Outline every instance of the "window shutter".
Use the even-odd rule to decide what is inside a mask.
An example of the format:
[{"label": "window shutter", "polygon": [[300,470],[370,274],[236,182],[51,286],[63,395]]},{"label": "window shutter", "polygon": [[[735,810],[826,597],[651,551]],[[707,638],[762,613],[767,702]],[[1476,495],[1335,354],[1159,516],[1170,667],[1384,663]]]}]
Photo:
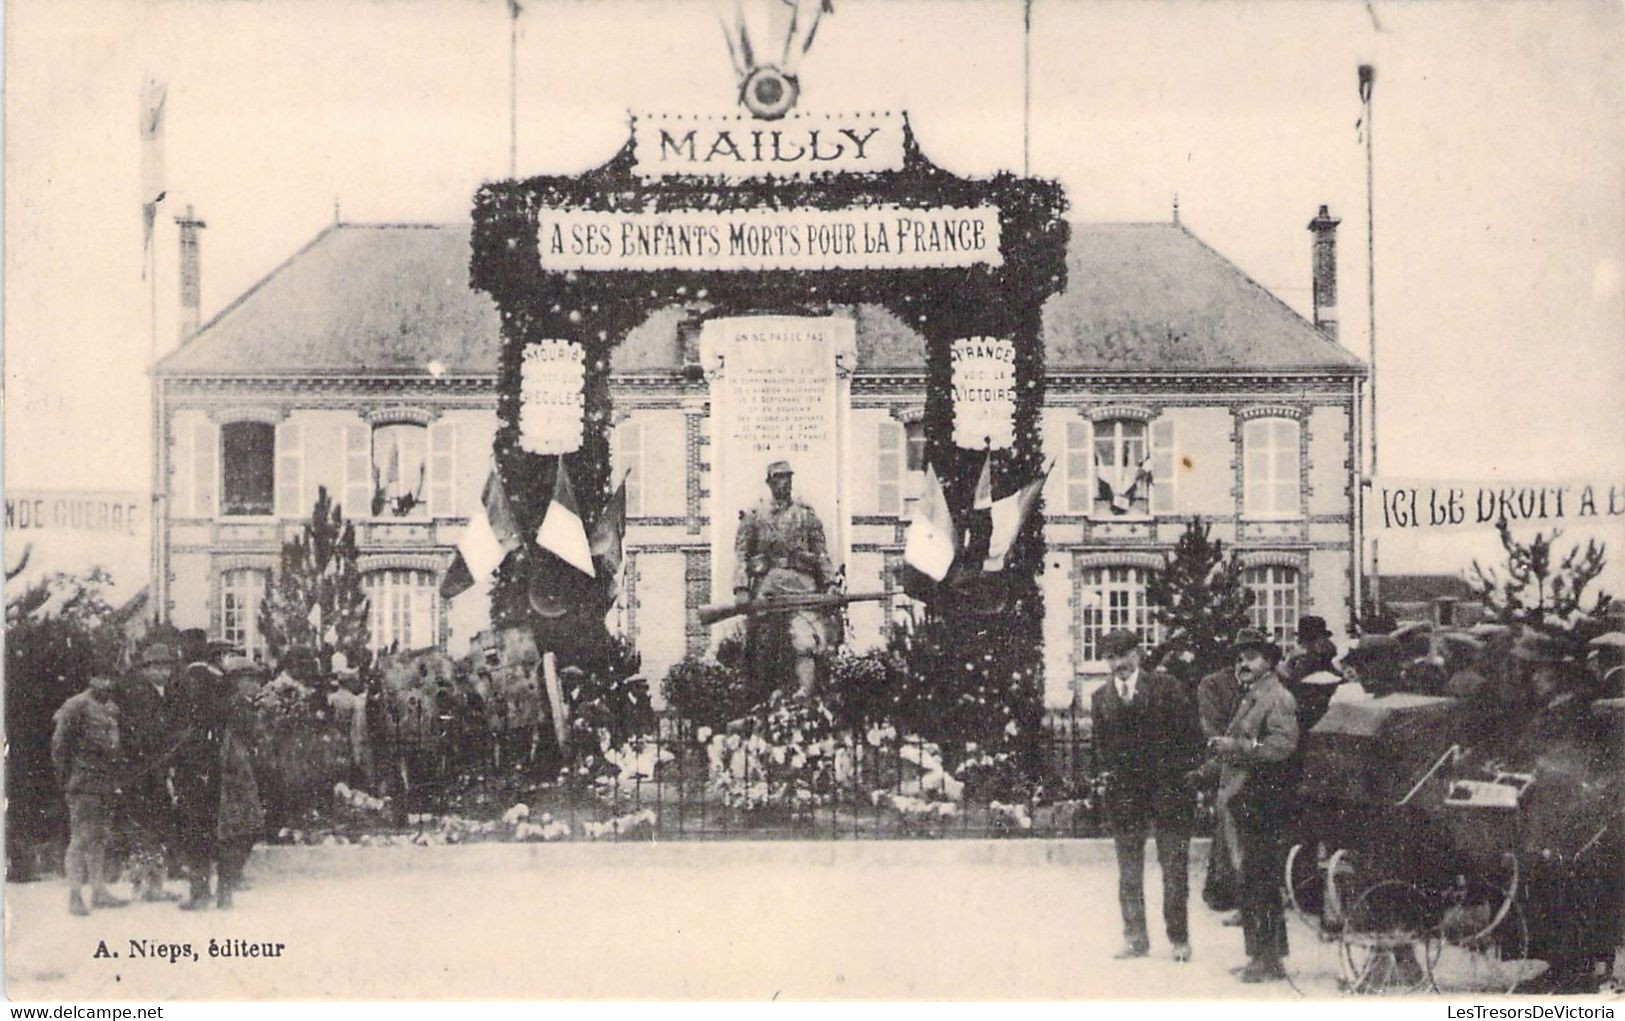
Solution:
[{"label": "window shutter", "polygon": [[1243,437],[1244,507],[1247,515],[1263,514],[1267,509],[1268,493],[1267,472],[1269,464],[1269,454],[1265,441],[1267,435],[1267,422],[1257,419],[1245,422]]},{"label": "window shutter", "polygon": [[905,451],[905,431],[903,425],[890,418],[877,422],[874,497],[874,509],[877,514],[893,515],[902,513],[902,483]]},{"label": "window shutter", "polygon": [[428,498],[430,515],[437,518],[459,516],[458,496],[456,489],[456,454],[457,426],[455,422],[437,421],[429,426]]},{"label": "window shutter", "polygon": [[644,517],[643,495],[644,489],[642,448],[643,444],[643,424],[635,414],[616,426],[614,452],[615,457],[613,479],[618,480],[625,475],[627,517]]},{"label": "window shutter", "polygon": [[1175,422],[1165,415],[1152,422],[1150,428],[1152,471],[1152,488],[1150,496],[1150,509],[1152,514],[1171,514],[1177,511],[1177,475],[1178,465]]},{"label": "window shutter", "polygon": [[305,510],[303,495],[303,430],[299,423],[284,421],[277,425],[275,436],[275,512],[280,518],[301,517]]},{"label": "window shutter", "polygon": [[1065,471],[1066,483],[1065,509],[1070,514],[1084,514],[1090,512],[1096,489],[1096,480],[1093,465],[1093,438],[1092,422],[1076,417],[1067,420]]},{"label": "window shutter", "polygon": [[192,432],[192,516],[212,518],[216,515],[216,499],[219,475],[218,458],[219,435],[215,423],[205,418],[195,422]]},{"label": "window shutter", "polygon": [[370,436],[368,428],[360,423],[344,426],[344,486],[342,504],[346,520],[359,520],[371,517],[371,503],[373,487],[371,467]]},{"label": "window shutter", "polygon": [[687,514],[688,457],[686,417],[682,411],[663,411],[649,413],[642,431],[644,482],[642,498],[645,515],[665,517],[681,517]]},{"label": "window shutter", "polygon": [[1300,512],[1299,441],[1300,424],[1295,420],[1280,420],[1276,423],[1273,474],[1275,489],[1274,510],[1278,515],[1297,516]]}]

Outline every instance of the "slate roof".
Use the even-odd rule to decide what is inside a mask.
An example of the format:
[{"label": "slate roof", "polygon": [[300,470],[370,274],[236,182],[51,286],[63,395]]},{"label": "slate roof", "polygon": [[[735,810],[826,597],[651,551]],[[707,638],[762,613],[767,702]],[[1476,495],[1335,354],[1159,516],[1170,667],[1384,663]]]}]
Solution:
[{"label": "slate roof", "polygon": [[[168,376],[417,374],[438,360],[451,375],[494,375],[498,364],[499,316],[491,298],[468,287],[469,225],[379,224],[331,226],[203,326],[187,343],[160,361],[156,372]],[[1364,374],[1362,363],[1180,225],[1164,224],[1074,224],[1068,260],[1068,288],[1043,308],[1049,372],[1168,372],[1247,370]],[[858,308],[860,367],[921,367],[924,341],[880,305]],[[681,311],[669,308],[656,313],[617,349],[613,367],[620,370],[672,368],[681,362],[675,327]]]}]

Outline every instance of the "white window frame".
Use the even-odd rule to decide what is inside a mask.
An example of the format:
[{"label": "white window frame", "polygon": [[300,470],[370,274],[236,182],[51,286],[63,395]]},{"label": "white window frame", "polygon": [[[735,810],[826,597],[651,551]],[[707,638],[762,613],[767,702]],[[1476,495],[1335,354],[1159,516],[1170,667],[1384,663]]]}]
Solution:
[{"label": "white window frame", "polygon": [[1301,447],[1302,423],[1295,418],[1271,416],[1249,419],[1243,423],[1243,517],[1256,520],[1288,520],[1302,517]]},{"label": "white window frame", "polygon": [[[1089,449],[1094,478],[1098,481],[1103,471],[1121,466],[1122,470],[1119,481],[1126,476],[1131,484],[1137,477],[1138,466],[1151,459],[1151,431],[1146,421],[1138,418],[1109,418],[1092,421],[1092,441]],[[1144,519],[1150,515],[1151,489],[1133,499],[1127,512],[1118,512],[1113,509],[1109,500],[1098,499],[1098,484],[1089,505],[1089,512],[1092,517],[1104,520]],[[1133,462],[1122,466],[1125,450],[1131,442],[1137,442],[1140,448],[1138,459],[1128,459]],[[1101,442],[1110,443],[1110,464],[1103,464],[1099,458]],[[1130,431],[1138,431],[1138,437],[1129,437]]]},{"label": "white window frame", "polygon": [[[430,516],[430,495],[433,483],[430,477],[430,427],[422,423],[409,421],[381,421],[373,424],[369,433],[369,461],[371,472],[368,497],[368,516],[381,520],[395,520],[406,521],[427,520]],[[416,429],[421,436],[422,450],[422,472],[423,482],[414,506],[405,514],[396,514],[386,506],[376,515],[372,514],[372,503],[384,481],[387,464],[378,464],[378,439],[381,432],[394,429]]]},{"label": "white window frame", "polygon": [[363,585],[368,597],[369,648],[376,652],[388,651],[399,640],[398,651],[436,647],[440,644],[440,633],[445,611],[439,593],[437,577],[433,571],[420,568],[380,568],[363,575]]},{"label": "white window frame", "polygon": [[257,568],[235,568],[221,572],[219,579],[219,636],[221,640],[231,642],[243,650],[245,654],[257,660],[263,660],[267,651],[265,637],[260,631],[259,616],[263,603],[269,593],[269,575],[265,570]]},{"label": "white window frame", "polygon": [[1271,636],[1285,649],[1295,641],[1297,625],[1302,609],[1301,570],[1295,566],[1282,564],[1262,564],[1243,569],[1243,584],[1255,597],[1249,611],[1253,626]]},{"label": "white window frame", "polygon": [[1106,661],[1095,653],[1099,640],[1108,632],[1125,627],[1140,634],[1142,648],[1147,654],[1162,640],[1162,627],[1154,618],[1148,591],[1150,568],[1129,564],[1107,564],[1081,568],[1080,604],[1076,610],[1077,635],[1078,641],[1076,658],[1083,673],[1104,673],[1107,668]]},{"label": "white window frame", "polygon": [[[223,422],[214,427],[214,464],[215,512],[218,517],[236,522],[275,519],[281,502],[279,463],[282,443],[281,429],[279,425],[252,418],[246,418]],[[231,513],[227,511],[225,490],[226,460],[224,445],[228,430],[250,426],[270,429],[272,437],[270,470],[272,483],[270,505],[265,513]],[[202,467],[201,456],[197,466]]]}]

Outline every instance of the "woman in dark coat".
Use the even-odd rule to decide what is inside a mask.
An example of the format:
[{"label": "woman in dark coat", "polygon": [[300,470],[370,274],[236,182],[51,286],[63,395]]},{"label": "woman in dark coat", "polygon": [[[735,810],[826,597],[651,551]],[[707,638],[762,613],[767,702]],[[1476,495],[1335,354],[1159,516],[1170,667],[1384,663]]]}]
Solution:
[{"label": "woman in dark coat", "polygon": [[254,717],[252,706],[235,680],[208,664],[195,663],[188,668],[181,689],[190,729],[177,759],[176,785],[179,840],[190,886],[190,896],[181,906],[183,910],[196,910],[208,905],[211,873],[216,872],[215,897],[218,908],[228,908],[252,846],[264,828],[264,816],[253,771],[252,748]]}]

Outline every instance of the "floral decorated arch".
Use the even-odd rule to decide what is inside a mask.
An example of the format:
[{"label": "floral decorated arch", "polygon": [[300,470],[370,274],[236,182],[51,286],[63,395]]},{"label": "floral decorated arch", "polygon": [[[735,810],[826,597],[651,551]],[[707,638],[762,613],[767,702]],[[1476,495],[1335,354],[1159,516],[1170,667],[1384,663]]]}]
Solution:
[{"label": "floral decorated arch", "polygon": [[[559,457],[530,453],[520,442],[522,363],[527,346],[563,339],[578,343],[584,356],[580,447],[563,455],[584,521],[595,521],[612,493],[610,355],[623,338],[658,309],[674,304],[704,306],[706,316],[821,313],[840,306],[879,303],[924,337],[926,344],[925,451],[955,515],[970,507],[986,453],[954,445],[953,342],[968,338],[999,337],[1014,344],[1013,442],[990,458],[994,490],[1013,489],[1044,471],[1040,425],[1045,383],[1041,312],[1045,300],[1065,285],[1068,227],[1064,194],[1058,183],[1003,174],[986,179],[958,178],[922,155],[906,119],[900,117],[901,156],[890,169],[734,179],[678,173],[654,176],[644,171],[637,148],[651,137],[634,122],[634,136],[611,161],[587,173],[488,183],[477,192],[473,212],[471,284],[496,300],[503,334],[494,456],[528,549],[505,564],[493,594],[493,620],[523,624],[528,612],[524,591],[532,572],[545,569],[549,554],[534,548],[534,536],[552,496]],[[936,210],[965,211],[997,226],[996,255],[969,265],[936,265],[929,250],[908,266],[856,266],[832,256],[826,265],[767,269],[675,264],[656,268],[622,268],[603,260],[591,269],[558,259],[561,216],[590,225],[620,216],[664,220],[677,225],[734,222],[742,215],[796,219],[851,217],[894,224]],[[1036,578],[1043,565],[1042,512],[1030,515],[1005,560],[1009,606],[994,620],[949,599],[936,606],[967,670],[990,672],[1037,693],[1041,688],[1043,606]],[[918,245],[955,245],[953,238],[914,239]],[[692,246],[669,231],[661,240],[668,246]],[[765,124],[743,118],[740,134]]]}]

